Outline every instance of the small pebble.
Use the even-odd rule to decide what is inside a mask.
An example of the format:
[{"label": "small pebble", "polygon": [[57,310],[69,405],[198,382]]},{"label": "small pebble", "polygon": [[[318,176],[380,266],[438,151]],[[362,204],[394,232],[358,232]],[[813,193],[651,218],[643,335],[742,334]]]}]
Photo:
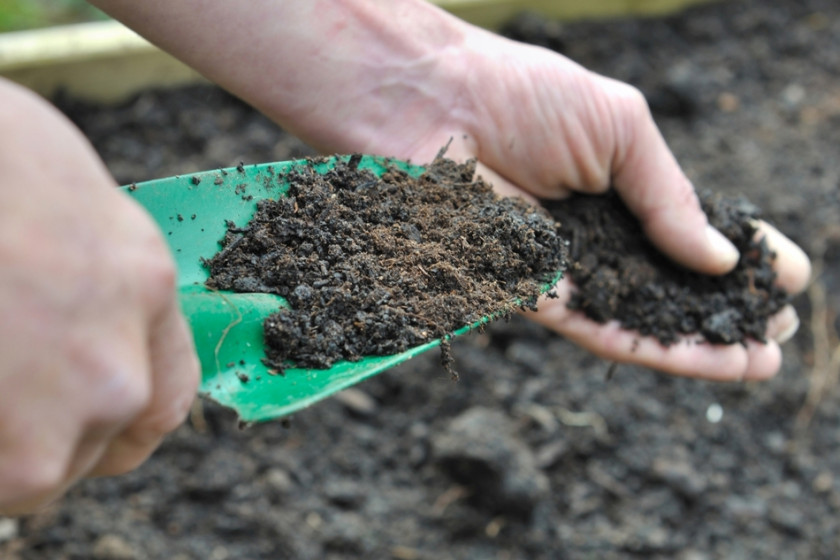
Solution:
[{"label": "small pebble", "polygon": [[279,468],[270,468],[265,475],[265,480],[268,485],[279,494],[287,494],[294,486],[294,482],[289,474],[286,470]]},{"label": "small pebble", "polygon": [[18,536],[19,525],[17,519],[0,517],[0,543],[10,541]]},{"label": "small pebble", "polygon": [[133,547],[120,536],[115,534],[106,534],[98,538],[94,544],[92,553],[94,558],[98,560],[133,560],[138,557],[136,552]]},{"label": "small pebble", "polygon": [[351,412],[364,417],[372,416],[378,410],[378,406],[375,400],[366,393],[358,389],[350,388],[337,393],[335,397],[343,406]]},{"label": "small pebble", "polygon": [[706,413],[706,417],[707,421],[714,424],[718,423],[722,420],[723,416],[723,409],[718,403],[712,403],[707,409]]}]

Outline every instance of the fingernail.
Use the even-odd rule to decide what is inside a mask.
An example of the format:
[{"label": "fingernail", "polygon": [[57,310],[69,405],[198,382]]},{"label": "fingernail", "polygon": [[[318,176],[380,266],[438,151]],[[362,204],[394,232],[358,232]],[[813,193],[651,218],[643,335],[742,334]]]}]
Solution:
[{"label": "fingernail", "polygon": [[795,311],[791,306],[786,306],[778,315],[780,320],[788,325],[781,332],[774,337],[778,344],[783,344],[792,338],[798,330],[800,323],[798,316]]},{"label": "fingernail", "polygon": [[734,245],[719,231],[710,225],[706,226],[706,235],[708,240],[714,251],[717,255],[722,265],[728,270],[732,268],[738,261],[740,256]]}]

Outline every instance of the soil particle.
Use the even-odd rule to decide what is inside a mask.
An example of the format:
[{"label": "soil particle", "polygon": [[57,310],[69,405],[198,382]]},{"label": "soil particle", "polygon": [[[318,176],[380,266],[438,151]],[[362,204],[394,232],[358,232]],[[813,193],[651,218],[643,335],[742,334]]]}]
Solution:
[{"label": "soil particle", "polygon": [[191,500],[212,502],[223,498],[235,489],[238,483],[253,476],[255,469],[253,461],[248,457],[234,453],[227,449],[221,448],[210,453],[203,458],[199,466],[194,470],[184,488],[186,494]]},{"label": "soil particle", "polygon": [[343,509],[352,510],[358,509],[365,502],[365,494],[364,489],[360,488],[353,480],[345,479],[335,479],[327,482],[323,489],[324,497],[337,506]]},{"label": "soil particle", "polygon": [[134,560],[138,557],[137,551],[119,535],[111,534],[107,534],[98,538],[93,545],[92,555],[95,560]]},{"label": "soil particle", "polygon": [[289,494],[294,488],[294,481],[289,473],[282,468],[272,467],[265,473],[264,478],[267,487],[271,489],[276,497],[280,499]]},{"label": "soil particle", "polygon": [[775,504],[771,505],[768,514],[769,522],[775,527],[791,534],[792,535],[802,537],[806,530],[805,516],[796,503],[788,500]]},{"label": "soil particle", "polygon": [[545,202],[546,207],[560,223],[562,232],[570,241],[571,264],[568,274],[577,288],[568,305],[601,323],[616,319],[627,329],[655,337],[668,346],[685,336],[699,334],[708,342],[724,344],[744,343],[749,338],[764,341],[768,318],[789,302],[789,296],[774,283],[776,276],[772,266],[775,255],[762,239],[756,239],[755,221],[761,216],[758,208],[742,197],[726,197],[708,192],[701,195],[701,204],[711,223],[733,242],[742,255],[732,272],[719,276],[704,275],[679,266],[659,252],[645,236],[639,223],[612,190],[606,195],[575,195],[565,200]]},{"label": "soil particle", "polygon": [[[381,178],[359,167],[357,155],[323,175],[305,166],[290,172],[288,197],[260,202],[252,222],[240,228],[231,223],[222,244],[223,249],[207,263],[211,275],[207,283],[213,289],[269,292],[285,297],[291,306],[267,318],[264,324],[268,364],[281,371],[292,363],[300,367],[327,368],[340,359],[355,361],[367,355],[393,355],[493,316],[507,315],[519,307],[533,308],[540,291],[565,268],[566,246],[553,220],[544,211],[515,198],[500,198],[481,178],[473,180],[476,162],[457,164],[439,156],[418,179],[392,165]],[[443,366],[451,372],[451,357],[444,341]]]},{"label": "soil particle", "polygon": [[340,512],[331,516],[322,530],[325,548],[329,553],[342,554],[349,556],[364,557],[370,557],[370,553],[374,545],[365,520],[356,513],[348,512]]},{"label": "soil particle", "polygon": [[708,486],[708,482],[705,476],[694,468],[689,462],[685,460],[661,457],[654,460],[652,467],[653,476],[664,482],[674,490],[688,500],[694,500],[701,496]]},{"label": "soil particle", "polygon": [[467,488],[473,501],[491,511],[504,512],[508,515],[529,516],[543,498],[549,482],[544,474],[537,468],[534,453],[517,437],[513,423],[499,411],[476,406],[468,410],[451,421],[447,428],[433,438],[432,444],[436,461],[447,474]]},{"label": "soil particle", "polygon": [[0,543],[10,541],[17,537],[19,529],[19,523],[17,519],[0,517]]},{"label": "soil particle", "polygon": [[349,388],[335,394],[333,398],[344,405],[349,412],[359,417],[370,417],[374,415],[378,412],[378,406],[376,400],[363,391],[355,388]]}]

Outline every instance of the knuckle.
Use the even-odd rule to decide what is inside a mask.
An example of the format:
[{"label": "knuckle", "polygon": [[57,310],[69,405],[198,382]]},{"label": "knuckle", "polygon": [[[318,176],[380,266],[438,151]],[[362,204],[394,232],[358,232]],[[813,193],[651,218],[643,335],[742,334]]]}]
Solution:
[{"label": "knuckle", "polygon": [[89,411],[93,422],[106,424],[128,421],[140,415],[149,407],[152,397],[152,388],[148,373],[138,368],[133,368],[122,365],[118,367],[102,369],[96,377],[96,381],[92,386],[96,388],[96,395],[93,406],[98,410]]},{"label": "knuckle", "polygon": [[52,493],[63,485],[65,479],[67,468],[63,461],[48,458],[40,461],[19,473],[19,481],[20,487],[25,489],[32,494],[45,494]]},{"label": "knuckle", "polygon": [[649,107],[645,96],[639,88],[630,84],[624,83],[619,83],[614,86],[615,97],[625,106],[627,111],[631,114],[645,116],[649,116]]},{"label": "knuckle", "polygon": [[175,291],[177,276],[177,271],[175,263],[168,250],[165,246],[158,246],[157,250],[150,252],[149,259],[147,266],[147,281],[154,287],[162,292],[167,293]]},{"label": "knuckle", "polygon": [[692,183],[688,179],[676,182],[674,186],[674,198],[676,203],[692,209],[698,212],[698,217],[702,217],[706,215],[700,213],[701,207],[700,201],[696,191]]},{"label": "knuckle", "polygon": [[650,126],[654,126],[653,119],[646,97],[637,87],[624,83],[616,83],[611,86],[613,105],[614,125],[618,139],[626,142],[635,141],[635,135],[648,130]]},{"label": "knuckle", "polygon": [[166,248],[158,246],[157,243],[152,242],[149,248],[138,257],[139,262],[135,262],[131,269],[139,272],[134,279],[140,302],[143,306],[155,313],[167,308],[170,303],[174,301],[177,283],[177,270],[174,261]]},{"label": "knuckle", "polygon": [[663,196],[651,203],[651,219],[657,219],[661,216],[668,216],[672,214],[675,207],[683,210],[679,213],[680,221],[698,228],[704,226],[707,222],[706,216],[701,209],[699,198],[691,182],[686,179],[671,184],[667,196]]},{"label": "knuckle", "polygon": [[73,368],[86,380],[90,405],[89,414],[94,421],[111,422],[128,420],[138,415],[149,406],[152,396],[152,388],[150,374],[143,358],[136,358],[146,351],[129,337],[121,337],[109,344],[91,345],[87,339],[71,336],[66,340],[64,354],[69,363],[74,364]]},{"label": "knuckle", "polygon": [[176,286],[177,274],[175,264],[167,253],[156,258],[148,270],[148,280],[154,288],[164,294],[168,295],[175,291]]},{"label": "knuckle", "polygon": [[2,486],[0,486],[0,506],[5,502],[33,501],[53,494],[65,484],[68,468],[67,461],[56,456],[36,451],[22,451],[24,452],[10,454],[11,463],[0,469],[0,477],[2,477]]},{"label": "knuckle", "polygon": [[174,258],[161,232],[147,212],[135,202],[121,195],[118,204],[122,214],[124,226],[120,232],[126,237],[126,242],[117,246],[111,245],[112,249],[119,249],[119,253],[110,262],[118,269],[109,271],[126,279],[137,292],[145,305],[159,303],[172,297],[177,283],[177,270]]},{"label": "knuckle", "polygon": [[149,439],[159,438],[170,433],[179,427],[184,421],[191,408],[194,399],[194,395],[183,395],[164,406],[159,407],[149,412],[138,424],[137,429],[146,434]]},{"label": "knuckle", "polygon": [[189,360],[180,360],[178,369],[165,372],[166,375],[178,376],[179,380],[174,386],[165,383],[154,391],[152,399],[134,419],[129,430],[136,442],[152,445],[167,434],[175,430],[182,424],[189,413],[196,397],[196,393],[199,377],[199,369],[197,359],[190,356]]},{"label": "knuckle", "polygon": [[119,459],[114,461],[104,469],[97,473],[101,476],[120,476],[132,472],[141,466],[148,459],[148,453],[133,453],[129,452],[122,455]]},{"label": "knuckle", "polygon": [[114,415],[120,419],[136,417],[149,407],[152,396],[152,387],[147,375],[122,370],[116,373],[111,374],[104,401],[109,410],[109,415]]},{"label": "knuckle", "polygon": [[575,190],[587,194],[603,194],[609,190],[610,186],[610,170],[603,166],[599,166],[591,169],[573,184]]}]

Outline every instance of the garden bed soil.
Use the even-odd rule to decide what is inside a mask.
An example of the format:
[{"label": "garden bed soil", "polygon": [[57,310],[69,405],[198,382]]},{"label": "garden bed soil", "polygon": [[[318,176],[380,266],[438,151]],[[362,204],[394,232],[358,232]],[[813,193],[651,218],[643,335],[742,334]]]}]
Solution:
[{"label": "garden bed soil", "polygon": [[[840,6],[833,0],[765,2],[746,0],[712,4],[664,19],[563,24],[529,16],[510,25],[507,34],[558,50],[596,71],[636,84],[646,95],[665,137],[697,188],[744,195],[764,210],[764,216],[805,248],[815,261],[815,280],[806,295],[793,299],[804,325],[786,346],[780,375],[765,383],[721,384],[669,377],[640,367],[622,366],[607,380],[607,364],[539,326],[517,317],[453,342],[460,382],[452,383],[433,356],[423,355],[296,415],[288,422],[269,422],[240,431],[232,413],[207,403],[140,469],[123,477],[86,481],[42,514],[18,521],[0,520],[0,558],[189,559],[343,559],[347,558],[584,559],[836,558],[840,553],[840,409],[836,312],[840,304],[840,168]],[[90,136],[119,182],[125,183],[248,162],[277,161],[312,155],[312,151],[236,100],[213,88],[200,87],[173,92],[147,92],[120,109],[88,107],[66,101],[61,105]]]}]

